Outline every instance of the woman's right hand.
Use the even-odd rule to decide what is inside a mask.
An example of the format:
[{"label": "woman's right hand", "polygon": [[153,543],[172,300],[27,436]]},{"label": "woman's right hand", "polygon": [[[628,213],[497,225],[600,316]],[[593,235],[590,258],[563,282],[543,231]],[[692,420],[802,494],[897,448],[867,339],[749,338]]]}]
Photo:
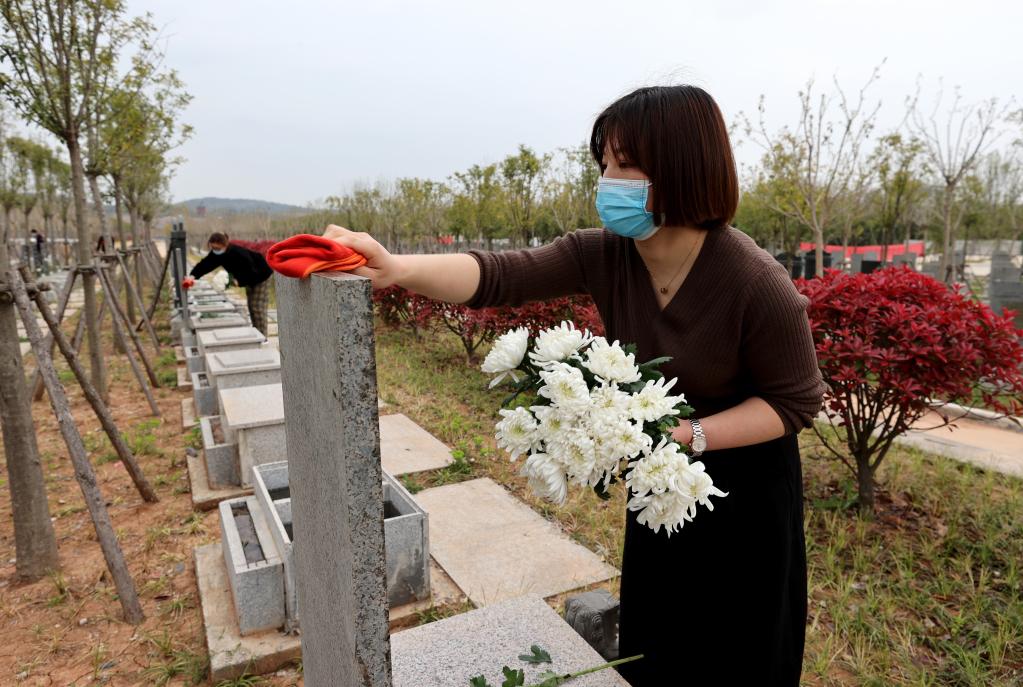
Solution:
[{"label": "woman's right hand", "polygon": [[402,278],[403,266],[400,256],[394,256],[370,235],[364,232],[354,232],[336,225],[329,225],[323,233],[323,237],[330,239],[359,253],[365,257],[367,261],[365,266],[352,270],[353,274],[371,279],[373,289],[382,289],[397,283]]}]

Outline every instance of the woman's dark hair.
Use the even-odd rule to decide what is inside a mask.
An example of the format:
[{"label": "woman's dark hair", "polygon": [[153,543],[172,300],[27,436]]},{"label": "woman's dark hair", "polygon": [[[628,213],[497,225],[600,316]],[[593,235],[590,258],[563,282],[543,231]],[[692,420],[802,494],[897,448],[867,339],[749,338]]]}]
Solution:
[{"label": "woman's dark hair", "polygon": [[603,173],[605,148],[609,144],[614,154],[636,166],[649,177],[652,185],[652,210],[659,224],[714,229],[728,225],[736,213],[739,193],[737,173],[726,126],[718,106],[707,92],[694,85],[640,88],[620,98],[605,109],[595,120],[590,141],[590,151]]},{"label": "woman's dark hair", "polygon": [[208,244],[229,245],[229,239],[227,235],[223,233],[219,232],[215,232],[210,235],[208,240]]}]

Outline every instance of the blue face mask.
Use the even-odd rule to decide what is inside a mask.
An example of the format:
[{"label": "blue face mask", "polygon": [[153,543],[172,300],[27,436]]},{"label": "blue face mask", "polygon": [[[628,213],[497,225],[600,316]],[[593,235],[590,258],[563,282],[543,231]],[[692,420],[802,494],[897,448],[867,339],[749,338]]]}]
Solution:
[{"label": "blue face mask", "polygon": [[607,178],[599,178],[596,199],[596,209],[605,227],[612,232],[623,237],[644,240],[654,235],[660,228],[654,223],[653,213],[646,210],[650,182],[645,180],[634,180]]},{"label": "blue face mask", "polygon": [[221,255],[225,253],[227,249],[211,249],[211,252],[216,255]]}]

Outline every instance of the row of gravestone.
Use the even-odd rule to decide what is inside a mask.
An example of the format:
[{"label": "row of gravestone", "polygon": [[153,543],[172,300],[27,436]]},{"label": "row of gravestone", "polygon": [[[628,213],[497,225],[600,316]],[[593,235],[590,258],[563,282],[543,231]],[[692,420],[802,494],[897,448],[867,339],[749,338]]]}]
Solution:
[{"label": "row of gravestone", "polygon": [[988,283],[988,303],[996,313],[1001,313],[1004,308],[1015,312],[1016,327],[1023,328],[1023,269],[1016,265],[1014,259],[1007,253],[994,253],[991,260],[991,270]]},{"label": "row of gravestone", "polygon": [[[345,351],[346,369],[373,368],[372,359],[354,354],[372,335],[328,343],[315,331],[297,335],[305,348],[298,353],[299,369],[314,376],[291,383],[301,401],[291,400],[291,415],[304,415],[303,402],[314,404],[309,410],[334,412],[343,409],[342,418],[316,419],[298,431],[285,427],[282,355],[259,335],[223,295],[204,288],[190,293],[176,323],[193,388],[193,402],[203,438],[201,476],[214,487],[252,488],[254,494],[225,499],[218,504],[222,541],[196,549],[196,568],[211,659],[211,672],[217,680],[235,677],[238,669],[257,673],[275,669],[272,663],[260,664],[257,651],[247,654],[249,647],[268,649],[266,659],[276,661],[298,648],[295,636],[273,632],[272,628],[297,629],[300,604],[303,608],[301,637],[306,684],[333,684],[316,677],[324,659],[337,666],[336,633],[317,624],[321,592],[332,598],[341,589],[306,591],[318,600],[300,603],[292,509],[290,463],[279,458],[310,454],[310,433],[328,438],[335,427],[345,423],[347,442],[329,441],[310,473],[306,461],[304,483],[326,488],[315,511],[327,532],[303,531],[303,541],[315,541],[316,573],[306,577],[305,587],[318,586],[332,566],[321,542],[342,532],[345,489],[331,480],[325,466],[366,440],[378,443],[376,465],[383,505],[385,610],[431,597],[430,554],[426,514],[411,494],[385,471],[390,463],[400,470],[410,461],[410,445],[424,446],[415,431],[426,432],[402,416],[358,412],[364,386],[335,389],[316,402],[316,389],[330,376],[316,369],[321,362],[329,369],[335,362],[323,350]],[[395,641],[395,647],[426,641],[437,649],[456,645],[454,633],[478,634],[476,623],[518,626],[522,637],[543,638],[552,648],[564,643],[581,668],[594,656],[544,603],[521,599],[486,607],[443,628],[403,632]],[[571,616],[593,644],[606,652],[613,637],[613,599],[598,608],[576,604]],[[406,649],[393,661],[393,685],[434,684],[409,668],[419,660]],[[620,679],[610,674],[593,684],[622,685]],[[511,650],[494,647],[492,661],[502,660]],[[339,309],[327,306],[301,309],[324,314]],[[451,462],[450,451],[430,436],[440,446],[444,464]],[[444,661],[469,660],[474,667],[479,657],[445,657]],[[353,328],[360,317],[347,317],[345,329]],[[298,435],[303,440],[294,451],[287,445]],[[215,599],[233,614],[229,618],[217,609]],[[364,684],[382,684],[383,672]],[[430,638],[440,631],[450,635],[442,641]],[[318,328],[316,322],[302,320],[302,327]],[[372,414],[375,432],[363,421]],[[365,625],[359,634],[370,635],[375,630]],[[206,319],[230,326],[205,326]],[[232,625],[240,636],[222,631]],[[451,672],[447,665],[437,676]],[[370,311],[368,299],[359,300]]]},{"label": "row of gravestone", "polygon": [[[889,263],[883,263],[878,253],[873,251],[853,254],[846,265],[842,261],[842,249],[824,252],[822,256],[823,265],[825,269],[836,267],[846,268],[852,273],[870,273],[886,265],[906,265],[914,269],[916,268],[916,255],[906,254],[893,255]],[[802,254],[779,253],[774,258],[786,268],[793,279],[804,278],[813,278],[816,274],[816,251],[808,251]]]},{"label": "row of gravestone", "polygon": [[[193,470],[193,500],[199,497],[198,483],[222,498],[218,505],[222,537],[221,546],[240,636],[246,636],[280,627],[290,631],[299,627],[292,559],[293,534],[290,503],[280,353],[259,331],[249,325],[242,309],[217,290],[204,285],[187,294],[187,308],[182,309],[177,326],[192,387],[192,401],[202,440],[202,451]],[[425,515],[402,485],[387,473],[383,473],[385,501],[391,516],[387,521],[389,600],[392,607],[429,599],[430,586]],[[407,437],[415,431],[402,424],[403,416],[387,416],[386,427]],[[441,445],[442,465],[451,461],[446,448]]]}]

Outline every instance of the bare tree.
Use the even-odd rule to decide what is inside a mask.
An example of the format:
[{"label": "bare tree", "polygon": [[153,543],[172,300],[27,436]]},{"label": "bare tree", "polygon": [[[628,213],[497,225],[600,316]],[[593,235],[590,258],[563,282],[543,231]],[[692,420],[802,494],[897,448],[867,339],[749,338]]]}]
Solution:
[{"label": "bare tree", "polygon": [[[880,64],[860,89],[854,103],[848,98],[836,78],[834,82],[835,93],[815,95],[812,78],[799,94],[801,110],[799,122],[794,129],[783,127],[776,135],[769,134],[765,119],[765,97],[761,96],[758,106],[758,120],[756,127],[743,112],[739,115],[742,128],[747,136],[764,149],[764,163],[775,175],[787,178],[797,193],[778,197],[787,200],[776,208],[812,231],[816,247],[816,274],[823,273],[824,234],[836,212],[838,199],[852,186],[857,174],[864,144],[869,139],[881,102],[871,105],[867,101],[867,91],[880,75]],[[837,102],[838,113],[833,111]]]},{"label": "bare tree", "polygon": [[940,209],[943,223],[943,241],[940,273],[945,283],[951,283],[956,275],[953,254],[955,228],[959,219],[957,215],[957,191],[962,180],[976,165],[981,156],[992,147],[1000,136],[999,126],[1011,111],[1010,105],[999,106],[996,97],[973,104],[965,104],[959,88],[955,87],[951,106],[945,113],[940,113],[944,93],[940,85],[933,107],[929,113],[923,113],[920,98],[920,85],[918,81],[917,92],[907,100],[907,127],[923,146],[923,155],[933,173],[937,174],[943,184]]},{"label": "bare tree", "polygon": [[[7,248],[8,216],[7,212],[0,214],[2,228],[0,246],[0,428],[2,432],[15,537],[16,575],[23,580],[34,580],[59,567],[56,539],[50,516],[31,409],[31,398],[26,385],[17,329],[17,314],[12,290],[13,276]],[[0,190],[5,190],[9,172],[7,156],[0,150]],[[0,107],[0,141],[5,140],[7,134],[3,111]]]}]

